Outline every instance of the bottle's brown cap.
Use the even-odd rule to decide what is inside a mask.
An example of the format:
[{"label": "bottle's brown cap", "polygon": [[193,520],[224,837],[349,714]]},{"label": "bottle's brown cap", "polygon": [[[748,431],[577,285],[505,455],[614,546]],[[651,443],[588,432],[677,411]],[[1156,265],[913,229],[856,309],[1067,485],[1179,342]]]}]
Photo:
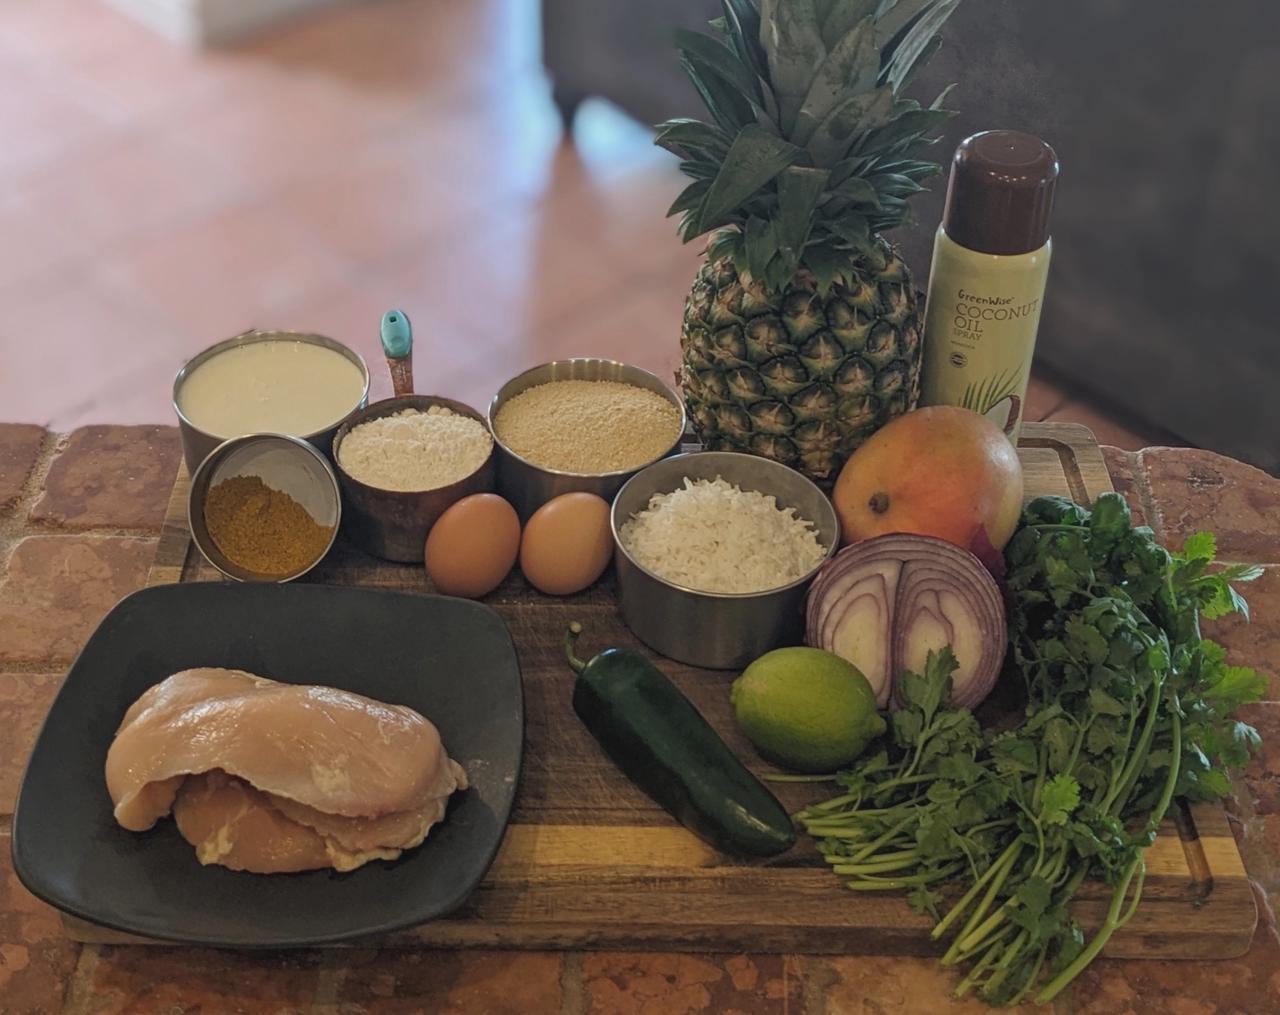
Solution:
[{"label": "bottle's brown cap", "polygon": [[952,161],[943,220],[945,233],[958,244],[978,252],[1002,255],[1022,254],[1041,248],[1049,238],[1049,223],[1059,169],[1056,153],[1047,143],[1030,134],[1009,130],[992,130],[973,135],[959,144]]}]

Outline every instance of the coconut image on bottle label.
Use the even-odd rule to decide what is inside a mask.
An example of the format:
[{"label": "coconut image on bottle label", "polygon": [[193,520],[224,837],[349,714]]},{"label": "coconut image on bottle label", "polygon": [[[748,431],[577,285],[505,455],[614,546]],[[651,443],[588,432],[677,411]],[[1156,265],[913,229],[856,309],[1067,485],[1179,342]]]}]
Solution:
[{"label": "coconut image on bottle label", "polygon": [[[967,383],[958,403],[989,418],[1007,434],[1011,434],[1021,421],[1022,394],[1029,378],[1022,375],[1028,371],[1016,366]],[[953,342],[971,341],[975,346],[988,331],[992,330],[991,325],[1004,322],[1026,320],[1033,316],[1038,322],[1040,298],[1016,305],[1012,297],[978,296],[961,289],[959,293],[953,323]],[[1030,359],[1023,366],[1029,369]]]}]

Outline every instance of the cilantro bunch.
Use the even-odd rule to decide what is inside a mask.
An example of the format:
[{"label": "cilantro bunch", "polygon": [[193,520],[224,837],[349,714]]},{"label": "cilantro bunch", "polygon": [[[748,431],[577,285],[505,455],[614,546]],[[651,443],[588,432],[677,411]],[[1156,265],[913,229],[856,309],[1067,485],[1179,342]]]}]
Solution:
[{"label": "cilantro bunch", "polygon": [[[1126,501],[1110,492],[1099,497],[1090,511],[1064,498],[1044,497],[1029,503],[1006,553],[1010,635],[1005,678],[1020,681],[1027,701],[1023,718],[1009,730],[983,730],[969,710],[945,708],[956,663],[949,649],[929,656],[923,673],[903,676],[904,707],[891,717],[892,744],[863,764],[836,777],[843,793],[799,815],[833,869],[856,891],[905,889],[914,907],[938,918],[933,937],[950,940],[943,964],[970,963],[956,995],[975,989],[991,1003],[1051,1000],[1084,968],[1137,909],[1145,873],[1143,856],[1175,797],[1212,800],[1230,791],[1226,768],[1241,765],[1259,744],[1255,730],[1231,717],[1237,706],[1261,697],[1267,680],[1249,668],[1228,665],[1222,647],[1200,635],[1199,619],[1248,610],[1232,583],[1257,578],[1261,569],[1237,565],[1209,570],[1217,548],[1210,533],[1191,537],[1177,556],[1162,548],[1146,526],[1133,526]],[[1088,942],[1068,910],[1082,882],[1091,875],[1112,885],[1112,899],[1101,927]],[[963,878],[969,883],[945,898],[940,889]]]}]

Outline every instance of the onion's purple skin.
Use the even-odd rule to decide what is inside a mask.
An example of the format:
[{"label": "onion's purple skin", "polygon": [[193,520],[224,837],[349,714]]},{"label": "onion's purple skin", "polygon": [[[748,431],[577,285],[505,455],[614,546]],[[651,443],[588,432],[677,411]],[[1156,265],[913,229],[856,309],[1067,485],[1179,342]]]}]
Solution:
[{"label": "onion's purple skin", "polygon": [[[964,665],[973,664],[972,674],[954,684],[950,700],[952,707],[975,708],[991,692],[1000,671],[1006,644],[1005,610],[1000,590],[985,565],[972,553],[949,542],[932,537],[906,534],[890,534],[852,544],[839,552],[824,566],[811,587],[806,607],[806,643],[832,652],[840,624],[857,598],[851,594],[858,581],[841,590],[850,574],[889,560],[900,566],[892,604],[888,604],[890,631],[887,673],[865,673],[882,707],[890,701],[896,707],[901,705],[896,678],[906,667],[909,622],[921,616],[912,606],[926,607],[922,600],[931,591],[945,590],[961,598],[969,609],[982,648],[978,660],[962,659]],[[929,611],[950,634],[954,630],[941,610]]]}]

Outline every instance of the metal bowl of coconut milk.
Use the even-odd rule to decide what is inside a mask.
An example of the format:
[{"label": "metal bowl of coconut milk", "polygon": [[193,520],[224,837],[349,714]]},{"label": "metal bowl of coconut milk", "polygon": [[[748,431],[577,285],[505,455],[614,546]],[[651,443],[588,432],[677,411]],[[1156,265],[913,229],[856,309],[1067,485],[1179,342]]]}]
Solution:
[{"label": "metal bowl of coconut milk", "polygon": [[250,330],[206,348],[185,364],[174,379],[172,401],[178,419],[187,471],[193,475],[207,455],[228,439],[255,433],[281,433],[302,438],[328,455],[335,432],[350,413],[366,404],[370,380],[367,365],[358,353],[332,338],[308,332]]}]

